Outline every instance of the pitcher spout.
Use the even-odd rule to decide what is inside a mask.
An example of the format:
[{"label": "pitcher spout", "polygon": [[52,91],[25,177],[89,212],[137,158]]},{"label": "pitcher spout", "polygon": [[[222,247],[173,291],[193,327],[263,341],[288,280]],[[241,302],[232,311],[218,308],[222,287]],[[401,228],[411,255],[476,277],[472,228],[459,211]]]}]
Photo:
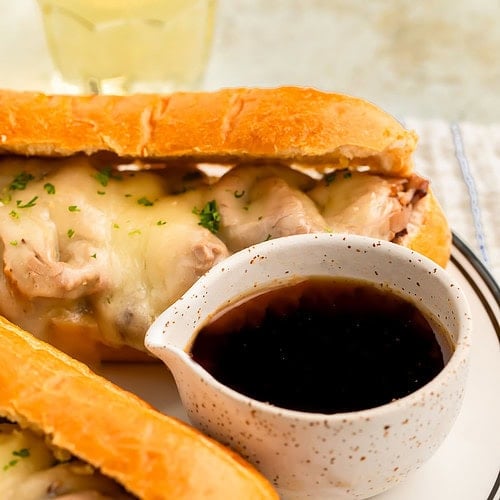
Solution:
[{"label": "pitcher spout", "polygon": [[149,351],[164,362],[173,373],[175,367],[180,363],[186,363],[182,358],[188,356],[184,350],[175,345],[171,344],[157,344],[153,342],[149,342],[147,346]]}]

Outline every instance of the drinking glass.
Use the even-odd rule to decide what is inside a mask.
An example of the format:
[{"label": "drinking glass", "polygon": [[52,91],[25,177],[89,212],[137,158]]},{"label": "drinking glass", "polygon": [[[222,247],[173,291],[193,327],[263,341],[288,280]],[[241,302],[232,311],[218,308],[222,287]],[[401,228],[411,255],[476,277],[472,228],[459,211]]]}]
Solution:
[{"label": "drinking glass", "polygon": [[200,86],[211,49],[214,27],[216,0],[38,0],[41,11],[47,43],[56,71],[53,82],[55,90],[71,93],[105,93],[122,94],[136,92],[169,92],[177,90],[192,90]]}]

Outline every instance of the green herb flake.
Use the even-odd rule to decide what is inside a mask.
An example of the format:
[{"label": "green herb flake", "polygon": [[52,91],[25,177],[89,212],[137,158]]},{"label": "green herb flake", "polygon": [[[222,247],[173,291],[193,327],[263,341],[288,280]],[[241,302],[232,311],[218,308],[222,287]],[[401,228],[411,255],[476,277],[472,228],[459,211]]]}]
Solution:
[{"label": "green herb flake", "polygon": [[26,458],[30,456],[30,452],[28,448],[22,448],[22,449],[15,451],[12,454],[17,457],[24,458]]},{"label": "green herb flake", "polygon": [[158,220],[156,223],[156,225],[161,226],[166,224],[166,221],[164,220]]},{"label": "green herb flake", "polygon": [[3,467],[3,471],[5,471],[15,466],[19,461],[20,460],[14,459],[12,460],[11,460],[6,464]]},{"label": "green herb flake", "polygon": [[221,217],[218,211],[217,205],[215,200],[210,200],[212,201],[207,202],[204,207],[200,210],[196,207],[194,207],[192,212],[200,217],[200,221],[198,224],[207,229],[214,234],[218,232],[220,225]]},{"label": "green herb flake", "polygon": [[123,195],[126,197],[130,197],[134,196],[130,193],[127,193]]},{"label": "green herb flake", "polygon": [[96,259],[97,257],[96,253],[95,253],[90,256],[90,257]]},{"label": "green herb flake", "polygon": [[127,234],[130,236],[139,235],[141,234],[141,230],[140,229],[136,229],[131,231]]},{"label": "green herb flake", "polygon": [[54,185],[50,183],[45,183],[44,186],[43,186],[46,192],[51,195],[55,194],[56,190]]},{"label": "green herb flake", "polygon": [[67,234],[68,238],[70,238],[70,239],[74,236],[75,232],[73,229],[68,229]]},{"label": "green herb flake", "polygon": [[98,190],[97,193],[99,195],[105,195],[106,193],[107,192],[103,191]]},{"label": "green herb flake", "polygon": [[16,202],[16,206],[21,209],[28,208],[32,207],[36,205],[36,201],[38,200],[38,196],[34,196],[32,199],[27,202],[23,204],[22,200],[17,200]]},{"label": "green herb flake", "polygon": [[153,206],[154,204],[155,203],[151,201],[146,197],[145,196],[140,198],[137,201],[138,204],[145,206]]},{"label": "green herb flake", "polygon": [[21,448],[23,449],[16,450],[12,452],[12,455],[18,458],[11,459],[8,463],[3,466],[3,470],[6,471],[11,468],[15,466],[19,461],[20,459],[29,457],[30,456],[30,452],[28,448]]},{"label": "green herb flake", "polygon": [[11,246],[16,246],[18,245],[18,241],[17,240],[13,240],[9,242]]},{"label": "green herb flake", "polygon": [[9,185],[9,190],[23,190],[27,187],[28,182],[34,179],[34,176],[32,174],[25,172],[21,172],[21,173],[17,175]]},{"label": "green herb flake", "polygon": [[336,172],[331,172],[326,174],[325,174],[324,178],[326,185],[327,186],[328,186],[334,181],[336,176]]},{"label": "green herb flake", "polygon": [[346,179],[348,179],[352,177],[352,173],[348,171],[349,172],[345,172],[343,175],[343,178]]},{"label": "green herb flake", "polygon": [[16,211],[12,210],[11,210],[9,214],[11,218],[15,219],[19,219],[19,215]]},{"label": "green herb flake", "polygon": [[239,191],[235,190],[234,193],[233,192],[235,198],[240,198],[245,195],[245,190]]},{"label": "green herb flake", "polygon": [[102,169],[95,174],[94,177],[103,187],[106,187],[111,179],[120,180],[122,179],[122,176],[115,172],[113,170],[111,167],[107,167],[103,169]]},{"label": "green herb flake", "polygon": [[119,229],[120,226],[118,225],[120,224],[114,223],[113,224],[113,228],[115,229]]},{"label": "green herb flake", "polygon": [[75,205],[70,205],[72,206],[68,206],[68,210],[71,212],[80,212],[80,208],[79,207]]}]

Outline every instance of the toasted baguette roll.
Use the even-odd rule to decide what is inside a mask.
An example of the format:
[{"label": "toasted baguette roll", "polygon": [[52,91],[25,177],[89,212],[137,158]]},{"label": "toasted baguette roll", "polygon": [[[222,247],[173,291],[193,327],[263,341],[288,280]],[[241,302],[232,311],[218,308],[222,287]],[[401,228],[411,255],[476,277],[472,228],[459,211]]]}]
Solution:
[{"label": "toasted baguette roll", "polygon": [[452,239],[451,230],[445,215],[439,203],[432,190],[429,190],[426,196],[419,200],[409,223],[407,233],[396,241],[396,242],[428,257],[444,268],[447,265],[450,259]]},{"label": "toasted baguette roll", "polygon": [[[32,92],[0,91],[0,239],[3,243],[3,273],[0,277],[0,313],[26,330],[81,359],[148,359],[143,343],[145,332],[156,316],[179,297],[203,273],[233,252],[264,240],[299,233],[328,231],[364,234],[408,246],[445,266],[450,257],[451,235],[446,218],[427,181],[413,172],[413,153],[418,137],[377,106],[358,98],[304,88],[286,87],[270,89],[233,88],[212,92],[175,93],[170,95],[95,96],[50,96]],[[201,175],[200,163],[212,165],[226,173],[211,178]],[[127,166],[140,171],[123,171]]]},{"label": "toasted baguette roll", "polygon": [[[0,317],[0,416],[38,433],[42,433],[50,439],[51,444],[88,463],[119,483],[129,492],[144,500],[163,499],[187,500],[236,498],[241,499],[278,499],[277,494],[267,480],[236,454],[187,425],[157,412],[141,400],[91,372],[88,368]],[[29,448],[23,455],[29,456]]]},{"label": "toasted baguette roll", "polygon": [[416,144],[416,133],[404,129],[397,120],[369,102],[349,96],[296,87],[285,87],[276,89],[236,88],[214,92],[176,93],[171,95],[97,96],[51,96],[30,92],[0,91],[0,152],[25,155],[66,156],[81,152],[87,154],[106,152],[122,157],[215,163],[235,163],[243,160],[278,161],[331,166],[369,165],[373,172],[395,175],[408,175],[412,169],[412,154]]}]

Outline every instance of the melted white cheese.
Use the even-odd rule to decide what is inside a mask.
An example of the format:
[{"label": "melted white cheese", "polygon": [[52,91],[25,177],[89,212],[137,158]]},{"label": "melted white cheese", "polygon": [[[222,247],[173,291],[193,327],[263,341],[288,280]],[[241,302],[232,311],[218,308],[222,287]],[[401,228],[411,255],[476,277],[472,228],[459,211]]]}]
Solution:
[{"label": "melted white cheese", "polygon": [[[44,437],[36,434],[27,429],[21,429],[15,424],[0,424],[0,490],[2,500],[40,500],[46,498],[72,498],[76,500],[95,499],[112,499],[131,500],[132,496],[125,493],[120,486],[111,479],[102,475],[91,466],[79,460],[66,461],[72,456],[66,451],[56,450],[48,445]],[[66,462],[60,463],[55,454],[64,455]]]},{"label": "melted white cheese", "polygon": [[[233,252],[268,239],[299,233],[331,231],[356,233],[390,240],[403,228],[407,217],[397,194],[402,188],[402,182],[367,174],[339,172],[332,178],[316,179],[284,166],[241,166],[231,169],[216,182],[209,185],[178,166],[171,169],[110,172],[94,165],[95,160],[80,158],[46,160],[5,158],[0,162],[0,235],[4,272],[0,274],[0,314],[46,340],[69,346],[84,334],[114,346],[127,345],[143,350],[146,330],[159,313],[177,299],[206,271]],[[200,210],[214,199],[221,221],[216,235],[203,226],[193,209]],[[91,338],[79,341],[79,347],[91,344]]]},{"label": "melted white cheese", "polygon": [[386,240],[392,240],[395,234],[393,221],[397,219],[403,208],[395,193],[401,186],[401,181],[364,173],[348,172],[337,172],[319,182],[308,194],[317,205],[321,214],[332,232],[343,232],[363,235]]},{"label": "melted white cheese", "polygon": [[[177,298],[202,274],[229,253],[219,239],[199,224],[199,219],[193,212],[194,207],[202,208],[203,189],[189,190],[180,194],[171,194],[172,185],[164,172],[145,171],[114,174],[108,179],[91,166],[86,158],[60,161],[57,170],[43,160],[6,160],[2,162],[4,204],[0,209],[0,237],[3,242],[4,275],[0,283],[1,313],[40,336],[53,324],[86,322],[91,317],[96,320],[101,336],[112,345],[128,344],[142,350],[145,331],[156,315]],[[33,176],[23,189],[9,190],[9,184],[21,171]],[[56,190],[51,195],[51,185]]]}]

